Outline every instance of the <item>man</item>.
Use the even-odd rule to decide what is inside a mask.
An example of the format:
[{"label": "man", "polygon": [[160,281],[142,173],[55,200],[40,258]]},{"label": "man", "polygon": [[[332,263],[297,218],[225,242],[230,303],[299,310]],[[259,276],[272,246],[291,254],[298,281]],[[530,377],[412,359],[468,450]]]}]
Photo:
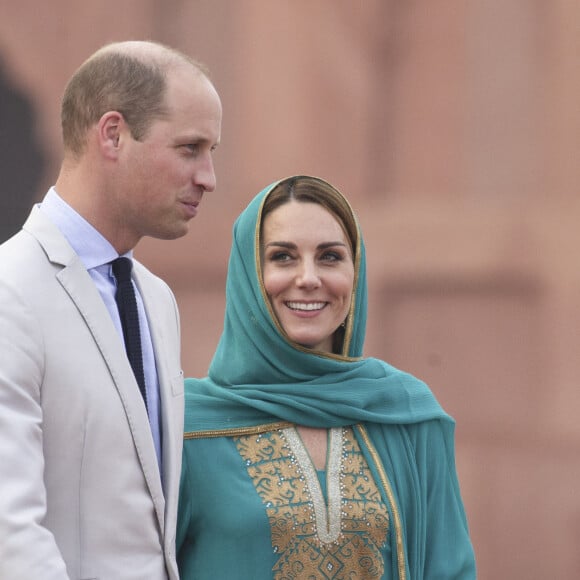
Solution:
[{"label": "man", "polygon": [[139,369],[128,361],[134,354],[117,293],[123,284],[112,264],[119,256],[131,258],[133,248],[143,235],[169,240],[185,235],[205,191],[215,190],[212,154],[220,139],[222,111],[218,94],[200,66],[176,51],[152,42],[134,41],[105,45],[83,64],[67,85],[62,104],[64,158],[56,184],[31,214],[20,232],[0,246],[0,578],[10,580],[39,579],[161,580],[177,578],[174,545],[183,419],[183,384],[179,356],[179,318],[174,298],[167,285],[134,260],[131,279],[126,286],[138,308]]}]

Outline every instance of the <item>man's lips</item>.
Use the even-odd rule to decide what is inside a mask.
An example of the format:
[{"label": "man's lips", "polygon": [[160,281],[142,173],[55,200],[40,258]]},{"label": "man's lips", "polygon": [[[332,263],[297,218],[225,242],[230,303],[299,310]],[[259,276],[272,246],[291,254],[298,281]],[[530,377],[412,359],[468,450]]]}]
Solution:
[{"label": "man's lips", "polygon": [[193,201],[189,202],[185,201],[181,201],[183,207],[184,207],[188,217],[192,218],[196,216],[198,212],[199,201]]}]

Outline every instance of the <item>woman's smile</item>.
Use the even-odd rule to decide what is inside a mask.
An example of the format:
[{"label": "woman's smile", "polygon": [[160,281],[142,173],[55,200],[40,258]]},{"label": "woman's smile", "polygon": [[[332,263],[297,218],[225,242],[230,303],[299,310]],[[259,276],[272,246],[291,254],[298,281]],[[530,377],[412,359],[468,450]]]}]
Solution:
[{"label": "woman's smile", "polygon": [[276,317],[289,339],[303,346],[332,353],[333,335],[348,315],[354,283],[354,266],[350,245],[343,229],[335,217],[320,204],[292,201],[277,208],[267,215],[263,224],[263,282]]},{"label": "woman's smile", "polygon": [[305,302],[289,301],[285,304],[292,310],[304,312],[316,312],[321,310],[329,303],[325,302]]}]

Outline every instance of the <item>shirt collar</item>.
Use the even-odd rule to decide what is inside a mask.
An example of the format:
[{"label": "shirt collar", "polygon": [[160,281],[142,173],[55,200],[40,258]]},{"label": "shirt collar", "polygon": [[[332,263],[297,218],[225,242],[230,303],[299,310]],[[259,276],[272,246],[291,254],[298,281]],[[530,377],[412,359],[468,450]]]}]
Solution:
[{"label": "shirt collar", "polygon": [[[51,187],[40,205],[41,210],[59,229],[85,266],[87,270],[106,264],[118,257],[118,253],[109,241],[85,219],[65,201],[60,196],[55,189]],[[132,251],[123,255],[132,258]]]}]

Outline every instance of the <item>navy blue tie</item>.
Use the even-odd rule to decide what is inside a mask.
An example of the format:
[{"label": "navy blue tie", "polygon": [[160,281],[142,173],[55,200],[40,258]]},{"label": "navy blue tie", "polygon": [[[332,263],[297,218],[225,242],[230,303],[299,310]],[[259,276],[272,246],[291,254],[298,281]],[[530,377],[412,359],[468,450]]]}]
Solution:
[{"label": "navy blue tie", "polygon": [[129,258],[120,257],[112,262],[112,269],[117,281],[117,288],[115,296],[120,316],[127,355],[135,376],[147,408],[147,398],[145,384],[139,322],[136,298],[131,278],[132,262]]}]

